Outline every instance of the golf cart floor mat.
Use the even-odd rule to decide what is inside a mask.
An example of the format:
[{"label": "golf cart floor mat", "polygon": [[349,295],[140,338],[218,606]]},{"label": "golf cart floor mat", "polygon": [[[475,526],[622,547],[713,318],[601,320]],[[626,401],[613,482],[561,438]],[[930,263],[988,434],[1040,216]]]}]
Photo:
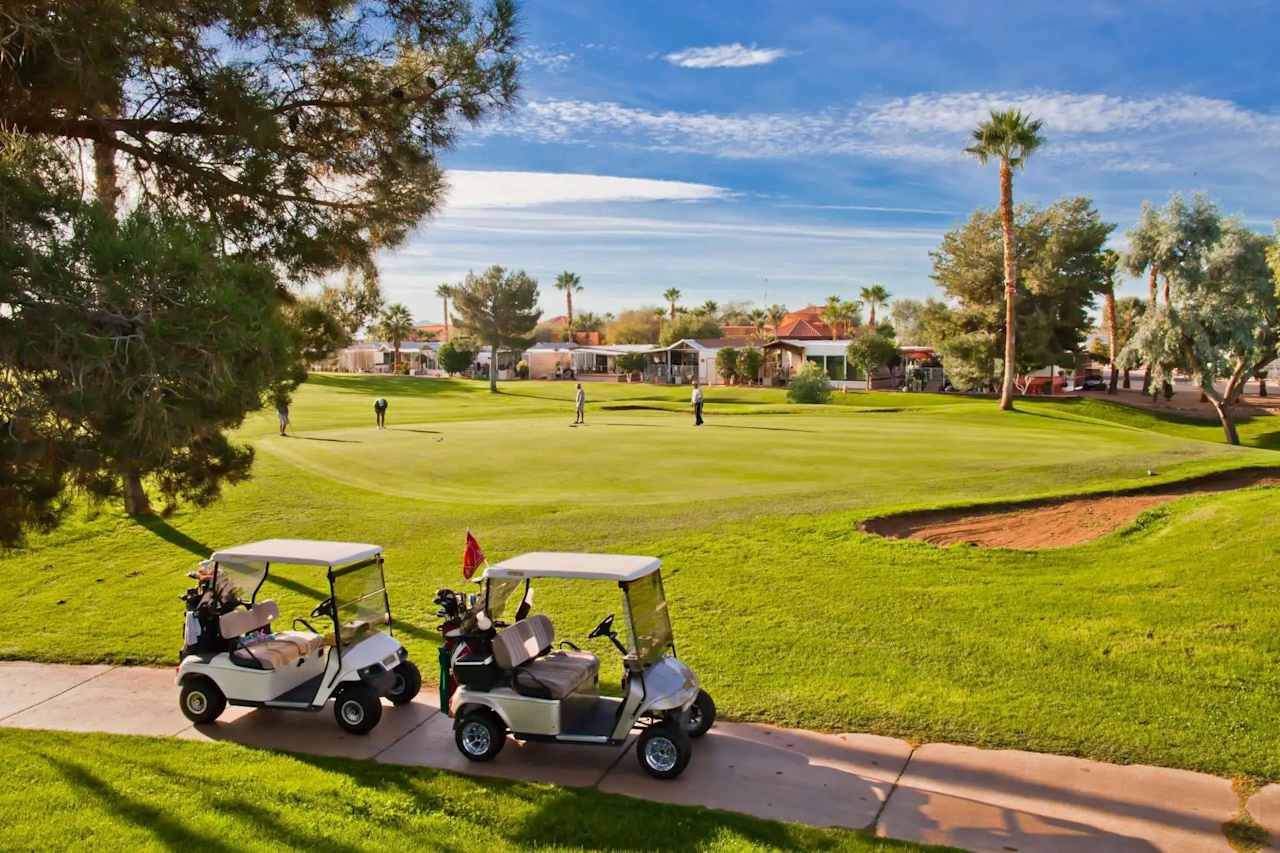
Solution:
[{"label": "golf cart floor mat", "polygon": [[561,734],[566,735],[610,736],[617,722],[618,712],[623,700],[609,697],[584,697],[580,700],[572,698],[565,700],[562,709],[563,719],[561,727]]},{"label": "golf cart floor mat", "polygon": [[269,701],[276,703],[310,704],[317,694],[324,676],[323,672]]}]

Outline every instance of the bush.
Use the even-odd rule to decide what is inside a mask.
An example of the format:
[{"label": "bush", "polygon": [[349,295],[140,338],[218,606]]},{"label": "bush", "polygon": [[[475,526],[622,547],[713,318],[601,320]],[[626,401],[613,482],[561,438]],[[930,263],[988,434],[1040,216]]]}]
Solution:
[{"label": "bush", "polygon": [[712,339],[722,337],[721,327],[713,318],[686,313],[679,313],[674,321],[664,323],[660,337],[660,343],[665,346],[683,339]]},{"label": "bush", "polygon": [[630,374],[644,371],[646,367],[647,357],[645,353],[639,352],[627,352],[619,355],[616,360],[617,367],[621,372]]},{"label": "bush", "polygon": [[529,367],[526,361],[522,360],[516,364],[516,374],[519,379],[528,379],[529,375]]},{"label": "bush", "polygon": [[441,346],[438,352],[438,362],[440,367],[450,375],[464,372],[471,366],[474,361],[477,351],[472,343],[464,338],[454,341],[450,341]]},{"label": "bush", "polygon": [[763,361],[763,353],[758,348],[745,348],[739,352],[738,360],[736,368],[736,374],[740,382],[747,383],[754,383],[759,380]]},{"label": "bush", "polygon": [[716,355],[716,363],[717,371],[727,383],[732,381],[737,374],[739,351],[732,347],[724,347],[719,350]]},{"label": "bush", "polygon": [[822,367],[816,363],[808,362],[788,381],[787,397],[790,402],[815,404],[828,403],[831,397],[831,386],[828,378]]}]

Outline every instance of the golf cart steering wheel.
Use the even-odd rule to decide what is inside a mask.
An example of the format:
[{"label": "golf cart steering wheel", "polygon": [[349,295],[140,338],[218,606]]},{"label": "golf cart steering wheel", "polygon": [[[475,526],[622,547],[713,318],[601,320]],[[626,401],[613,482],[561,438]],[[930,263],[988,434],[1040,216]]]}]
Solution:
[{"label": "golf cart steering wheel", "polygon": [[333,597],[328,597],[314,607],[310,614],[311,618],[317,618],[323,616],[328,616],[332,614],[333,606]]},{"label": "golf cart steering wheel", "polygon": [[596,628],[592,630],[588,637],[590,639],[601,637],[606,637],[612,634],[612,627],[615,617],[613,613],[603,619]]}]

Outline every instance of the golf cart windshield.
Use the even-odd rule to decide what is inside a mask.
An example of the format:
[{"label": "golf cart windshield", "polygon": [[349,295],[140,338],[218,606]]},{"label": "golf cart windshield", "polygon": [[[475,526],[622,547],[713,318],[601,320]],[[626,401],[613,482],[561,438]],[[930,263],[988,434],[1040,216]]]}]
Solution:
[{"label": "golf cart windshield", "polygon": [[481,598],[474,612],[484,612],[492,620],[502,620],[512,596],[522,589],[526,581],[516,578],[511,579],[486,579],[484,583]]},{"label": "golf cart windshield", "polygon": [[624,584],[627,615],[631,636],[631,650],[641,665],[648,665],[662,659],[673,643],[673,635],[660,573],[655,571],[644,577]]},{"label": "golf cart windshield", "polygon": [[266,570],[266,563],[251,563],[219,562],[217,566],[217,576],[216,587],[219,599],[226,601],[237,601],[247,603],[253,601],[256,592],[265,578]]},{"label": "golf cart windshield", "polygon": [[343,645],[351,645],[379,630],[384,625],[390,622],[389,606],[384,582],[382,561],[376,558],[333,570],[330,575],[337,623],[340,633],[340,640]]}]

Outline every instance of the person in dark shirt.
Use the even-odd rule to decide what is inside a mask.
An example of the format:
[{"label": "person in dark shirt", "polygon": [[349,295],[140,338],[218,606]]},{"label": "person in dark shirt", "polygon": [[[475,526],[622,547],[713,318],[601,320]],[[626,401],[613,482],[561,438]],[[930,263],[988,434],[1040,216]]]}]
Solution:
[{"label": "person in dark shirt", "polygon": [[377,426],[380,429],[385,429],[385,418],[388,406],[388,401],[384,398],[380,398],[374,402],[374,408]]}]

